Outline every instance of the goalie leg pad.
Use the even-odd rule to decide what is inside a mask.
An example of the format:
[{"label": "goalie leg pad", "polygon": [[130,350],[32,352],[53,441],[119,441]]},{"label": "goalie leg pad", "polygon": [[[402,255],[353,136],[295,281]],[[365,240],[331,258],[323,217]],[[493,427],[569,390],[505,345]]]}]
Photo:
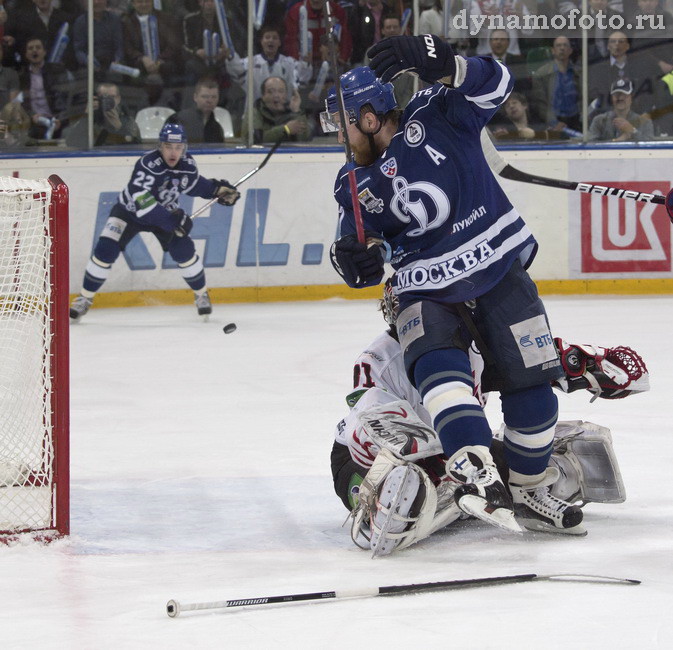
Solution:
[{"label": "goalie leg pad", "polygon": [[[454,503],[451,489],[442,489],[442,496],[439,505],[437,490],[425,471],[418,466],[396,458],[390,450],[383,448],[360,486],[358,507],[352,513],[351,535],[356,544],[364,548],[360,541],[360,536],[367,538],[374,557],[388,554],[397,549],[402,549],[422,539],[459,518],[461,513]],[[367,522],[370,530],[370,538],[366,535]]]},{"label": "goalie leg pad", "polygon": [[583,505],[590,502],[603,503],[623,503],[627,497],[616,456],[614,452],[610,430],[587,421],[559,422],[551,463],[556,466],[561,474],[561,478],[551,487],[551,494],[570,503],[580,501]]}]

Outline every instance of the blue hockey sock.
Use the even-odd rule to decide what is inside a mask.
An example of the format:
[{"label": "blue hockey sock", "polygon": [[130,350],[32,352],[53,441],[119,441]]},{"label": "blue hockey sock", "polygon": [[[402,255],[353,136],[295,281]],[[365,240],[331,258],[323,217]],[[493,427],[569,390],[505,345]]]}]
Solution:
[{"label": "blue hockey sock", "polygon": [[206,285],[205,271],[204,270],[203,264],[198,255],[194,255],[194,257],[183,265],[184,264],[179,264],[180,271],[183,277],[192,290],[196,292],[202,291]]},{"label": "blue hockey sock", "polygon": [[558,403],[550,384],[544,384],[513,393],[501,395],[502,408],[505,422],[504,454],[511,473],[510,482],[526,482],[521,478],[544,474],[552,452],[554,432],[558,416]]},{"label": "blue hockey sock", "polygon": [[474,387],[471,368],[467,354],[458,348],[432,350],[419,358],[414,367],[414,381],[423,399],[423,403],[432,417],[434,427],[438,434],[445,454],[450,457],[462,447],[474,445],[491,446],[492,433],[482,407],[474,395]]}]

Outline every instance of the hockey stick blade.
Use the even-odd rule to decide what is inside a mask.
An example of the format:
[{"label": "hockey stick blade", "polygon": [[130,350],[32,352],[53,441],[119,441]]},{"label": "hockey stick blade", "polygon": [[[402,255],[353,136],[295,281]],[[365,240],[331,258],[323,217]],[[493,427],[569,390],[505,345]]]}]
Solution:
[{"label": "hockey stick blade", "polygon": [[[286,136],[285,132],[283,132],[282,136],[274,143],[260,164],[252,170],[248,172],[237,181],[234,183],[234,187],[238,188],[242,183],[246,181],[264,167],[272,155],[284,140]],[[209,201],[191,215],[192,219],[198,216],[204,212],[216,202],[218,201],[217,196]]]},{"label": "hockey stick blade", "polygon": [[166,606],[168,617],[175,618],[185,611],[220,609],[258,605],[269,605],[304,601],[403,595],[434,591],[455,590],[537,581],[556,581],[627,585],[632,586],[641,584],[641,580],[613,577],[582,574],[556,574],[540,575],[532,573],[514,575],[402,585],[397,585],[366,589],[350,589],[334,591],[318,592],[265,597],[183,604],[176,600],[169,600]]}]

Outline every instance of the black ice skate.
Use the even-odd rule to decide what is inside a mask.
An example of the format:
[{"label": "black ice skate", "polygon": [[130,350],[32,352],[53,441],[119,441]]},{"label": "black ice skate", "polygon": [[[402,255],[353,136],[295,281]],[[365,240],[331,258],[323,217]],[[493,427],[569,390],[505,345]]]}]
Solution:
[{"label": "black ice skate", "polygon": [[207,291],[199,295],[195,295],[195,302],[197,310],[199,316],[203,316],[207,318],[212,312],[212,305]]},{"label": "black ice skate", "polygon": [[93,299],[87,298],[80,294],[73,301],[72,305],[70,306],[69,313],[70,318],[74,321],[78,321],[87,313],[93,302]]},{"label": "black ice skate", "polygon": [[514,517],[512,502],[502,481],[488,449],[481,446],[469,446],[461,449],[450,458],[446,466],[447,474],[460,484],[454,494],[455,502],[462,511],[488,523],[512,532],[523,532]]},{"label": "black ice skate", "polygon": [[588,533],[582,524],[583,516],[581,508],[570,504],[550,494],[550,486],[556,482],[559,477],[558,469],[549,467],[546,471],[543,478],[535,484],[529,485],[519,485],[510,482],[509,486],[511,491],[514,504],[514,511],[517,518],[527,530],[584,536]]}]

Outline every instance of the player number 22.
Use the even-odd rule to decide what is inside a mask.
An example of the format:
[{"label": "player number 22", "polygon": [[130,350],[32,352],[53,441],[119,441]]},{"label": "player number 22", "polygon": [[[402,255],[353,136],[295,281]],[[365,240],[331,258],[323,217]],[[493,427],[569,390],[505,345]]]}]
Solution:
[{"label": "player number 22", "polygon": [[154,176],[148,175],[141,171],[138,171],[135,178],[133,182],[134,185],[141,187],[147,191],[150,191],[152,186],[154,182]]}]

